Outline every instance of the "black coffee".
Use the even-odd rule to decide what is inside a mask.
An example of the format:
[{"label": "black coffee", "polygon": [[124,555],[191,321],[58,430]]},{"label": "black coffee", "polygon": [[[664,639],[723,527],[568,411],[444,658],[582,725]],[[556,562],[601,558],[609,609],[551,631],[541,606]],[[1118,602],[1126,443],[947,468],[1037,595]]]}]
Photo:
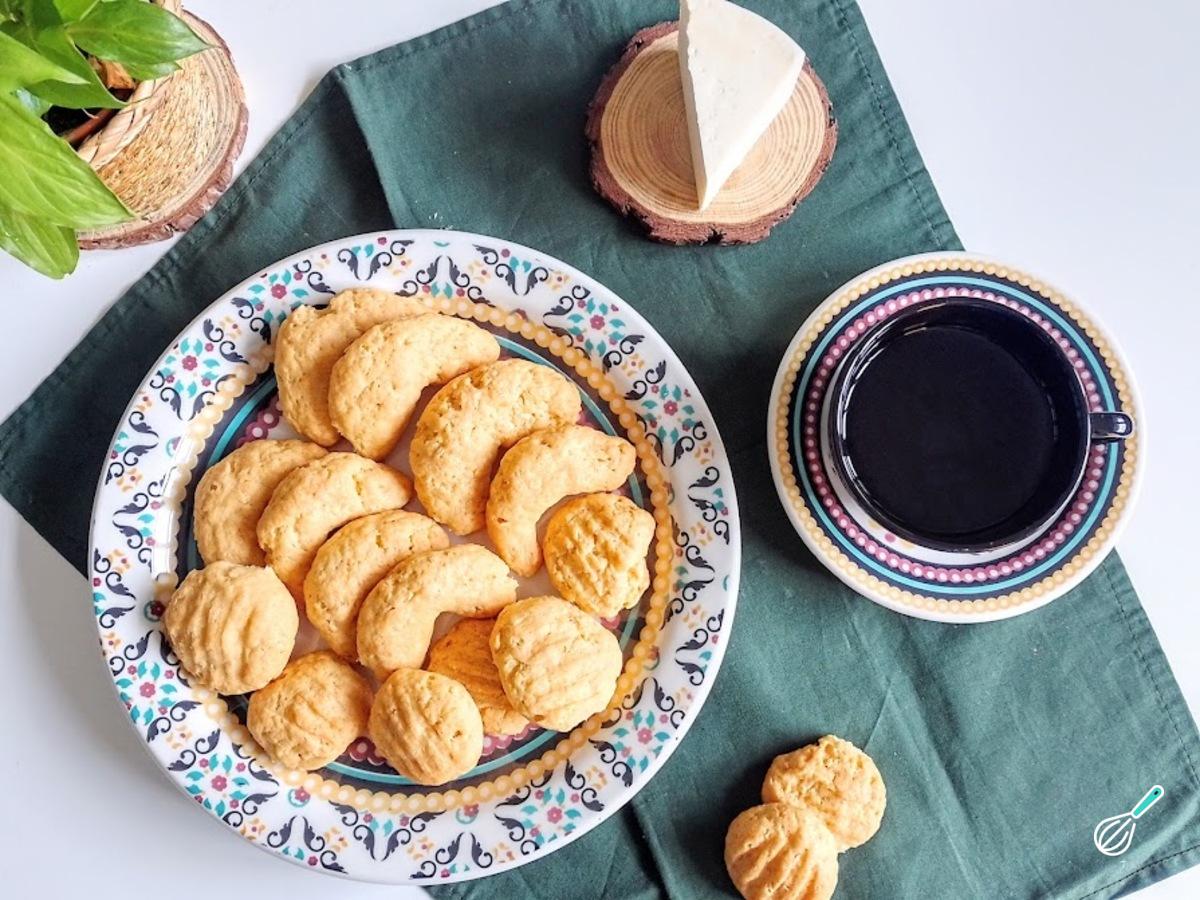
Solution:
[{"label": "black coffee", "polygon": [[1047,336],[1015,312],[988,304],[948,304],[901,314],[877,335],[868,337],[864,355],[852,361],[842,381],[848,393],[839,429],[846,472],[884,524],[907,536],[961,548],[1000,542],[1043,520],[1074,486],[1082,447],[1082,402],[1071,371]]}]

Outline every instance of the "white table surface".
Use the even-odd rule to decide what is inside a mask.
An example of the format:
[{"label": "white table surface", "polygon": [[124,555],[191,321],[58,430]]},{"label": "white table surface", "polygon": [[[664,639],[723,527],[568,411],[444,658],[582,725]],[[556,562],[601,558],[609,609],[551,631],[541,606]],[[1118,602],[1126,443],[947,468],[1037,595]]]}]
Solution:
[{"label": "white table surface", "polygon": [[[1200,456],[1199,378],[1192,339],[1200,328],[1200,307],[1190,268],[1200,246],[1200,130],[1195,115],[1200,82],[1193,57],[1200,7],[1191,0],[1159,0],[1131,9],[1119,0],[1010,0],[1006,4],[937,0],[860,0],[929,169],[966,247],[1017,263],[1068,290],[1119,336],[1139,383],[1151,434],[1143,494],[1119,547],[1193,711],[1200,709],[1199,576],[1178,561],[1191,561],[1200,483],[1193,467]],[[22,690],[10,698],[0,756],[9,804],[0,821],[0,841],[10,862],[2,891],[9,896],[144,896],[164,891],[177,900],[204,898],[235,885],[259,898],[421,897],[416,889],[397,890],[322,878],[270,858],[196,810],[157,772],[120,713],[99,653],[83,581],[7,504],[0,500],[0,596],[5,608],[5,652],[0,655],[0,680]],[[251,114],[243,167],[332,65],[412,37],[490,5],[492,0],[340,0],[335,6],[315,0],[188,0],[187,6],[215,25],[231,46],[246,86]],[[83,335],[103,311],[171,245],[86,254],[75,276],[55,284],[0,256],[5,327],[0,333],[0,419],[14,409]],[[1192,869],[1141,894],[1158,900],[1200,897],[1200,869]],[[30,735],[19,720],[36,712],[40,729]]]}]

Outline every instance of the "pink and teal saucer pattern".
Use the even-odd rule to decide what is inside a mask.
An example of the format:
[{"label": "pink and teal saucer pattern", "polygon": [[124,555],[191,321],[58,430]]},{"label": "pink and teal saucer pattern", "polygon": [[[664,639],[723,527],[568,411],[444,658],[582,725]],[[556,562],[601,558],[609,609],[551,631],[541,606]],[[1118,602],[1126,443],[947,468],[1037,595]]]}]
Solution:
[{"label": "pink and teal saucer pattern", "polygon": [[[103,653],[126,716],[156,761],[191,801],[257,846],[316,871],[387,883],[437,884],[477,878],[536,860],[588,832],[630,800],[665,762],[693,722],[717,675],[733,618],[740,562],[740,534],[730,465],[705,402],[677,357],[640,314],[578,270],[530,249],[494,238],[446,231],[395,231],[345,238],[276,263],[223,295],[185,329],[147,375],[119,424],[97,489],[91,539],[93,601]],[[182,577],[201,564],[191,532],[192,492],[204,470],[249,440],[295,436],[279,413],[270,343],[287,315],[301,304],[323,305],[336,291],[367,285],[422,299],[436,311],[470,318],[496,335],[505,353],[554,367],[578,384],[588,425],[628,436],[639,452],[638,473],[623,490],[655,515],[658,526],[649,561],[653,585],[638,607],[606,623],[626,650],[619,703],[566,735],[532,728],[512,737],[488,736],[477,768],[456,782],[435,789],[414,785],[391,769],[363,736],[329,766],[313,774],[283,769],[261,754],[245,728],[245,697],[220,697],[189,683],[161,630],[163,605]],[[312,650],[314,638],[303,629],[296,653]],[[406,469],[405,446],[390,462]]]},{"label": "pink and teal saucer pattern", "polygon": [[802,326],[783,357],[770,398],[768,443],[775,484],[788,516],[805,543],[832,572],[859,593],[894,610],[914,616],[948,622],[980,622],[1001,619],[1037,608],[1066,592],[1089,574],[1111,549],[1135,494],[1142,438],[1091,446],[1083,479],[1058,519],[1038,534],[982,558],[965,557],[916,545],[888,531],[842,490],[820,436],[829,410],[826,397],[839,362],[871,329],[901,311],[925,303],[967,299],[1002,304],[1033,321],[1052,337],[1077,371],[1091,412],[1119,411],[1137,417],[1135,388],[1115,348],[1090,318],[1060,292],[1009,266],[968,254],[943,253],[916,256],[887,263],[852,280],[829,297]]}]

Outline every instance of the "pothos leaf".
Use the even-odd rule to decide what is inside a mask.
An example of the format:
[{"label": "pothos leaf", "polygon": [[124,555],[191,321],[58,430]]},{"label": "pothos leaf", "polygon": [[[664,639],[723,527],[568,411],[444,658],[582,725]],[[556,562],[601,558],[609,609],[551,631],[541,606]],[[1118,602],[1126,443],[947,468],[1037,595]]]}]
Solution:
[{"label": "pothos leaf", "polygon": [[161,7],[139,0],[108,0],[98,4],[81,20],[67,26],[70,35],[80,47],[99,58],[125,64],[152,65],[178,60],[207,48],[207,44],[199,38],[183,20]]},{"label": "pothos leaf", "polygon": [[28,91],[23,89],[17,89],[14,93],[15,98],[27,109],[31,111],[34,115],[40,117],[50,108],[51,104],[47,101],[35,96]]},{"label": "pothos leaf", "polygon": [[53,4],[64,22],[73,22],[82,19],[96,4],[99,0],[53,0]]},{"label": "pothos leaf", "polygon": [[67,84],[56,81],[45,81],[33,86],[32,92],[53,104],[68,108],[88,109],[93,108],[123,108],[126,104],[112,95],[70,39],[64,26],[59,25],[34,33],[27,31],[16,34],[17,38],[66,69],[79,76],[81,83]]},{"label": "pothos leaf", "polygon": [[17,87],[28,87],[39,82],[50,80],[76,84],[83,83],[84,79],[30,48],[12,36],[0,31],[0,90],[11,90]]},{"label": "pothos leaf", "polygon": [[0,205],[0,247],[22,262],[43,274],[53,278],[61,278],[75,269],[79,252],[75,232],[69,228],[53,224]]},{"label": "pothos leaf", "polygon": [[146,81],[167,76],[180,69],[179,63],[169,62],[159,64],[139,65],[127,62],[120,64],[132,78],[138,81]]},{"label": "pothos leaf", "polygon": [[33,116],[11,96],[0,95],[0,170],[6,174],[0,180],[0,204],[51,223],[76,229],[96,227],[128,219],[131,214],[116,196],[106,187],[93,170],[42,122]]}]

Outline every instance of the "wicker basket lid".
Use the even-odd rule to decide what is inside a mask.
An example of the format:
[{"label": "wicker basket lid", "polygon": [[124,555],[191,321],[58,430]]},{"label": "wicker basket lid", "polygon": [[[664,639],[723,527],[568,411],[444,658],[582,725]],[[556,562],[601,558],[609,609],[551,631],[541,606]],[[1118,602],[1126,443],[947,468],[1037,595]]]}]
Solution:
[{"label": "wicker basket lid", "polygon": [[[244,92],[227,46],[206,22],[185,11],[183,17],[212,48],[181,61],[181,70],[157,85],[152,104],[132,139],[108,125],[95,136],[94,166],[101,178],[136,215],[135,219],[113,226],[79,233],[79,245],[85,249],[122,247],[161,240],[176,232],[186,230],[213,205],[232,180],[232,167],[243,146],[248,122]],[[105,152],[105,141],[122,144],[117,153]]]}]

